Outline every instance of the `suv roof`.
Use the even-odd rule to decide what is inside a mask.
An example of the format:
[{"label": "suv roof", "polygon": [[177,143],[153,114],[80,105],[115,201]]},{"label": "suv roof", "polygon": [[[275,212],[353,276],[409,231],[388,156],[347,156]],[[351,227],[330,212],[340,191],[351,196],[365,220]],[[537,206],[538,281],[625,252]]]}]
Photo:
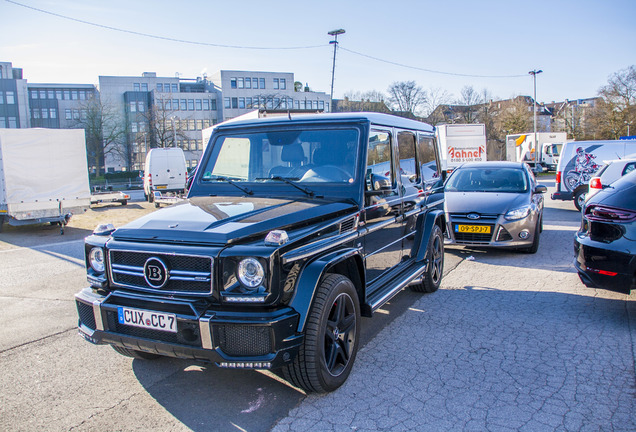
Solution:
[{"label": "suv roof", "polygon": [[405,128],[426,131],[424,132],[434,133],[434,128],[426,123],[402,117],[382,113],[366,112],[357,112],[353,113],[333,113],[309,115],[295,115],[271,117],[244,120],[230,121],[216,125],[218,129],[225,129],[268,124],[296,124],[310,122],[357,121],[369,122],[376,125]]}]

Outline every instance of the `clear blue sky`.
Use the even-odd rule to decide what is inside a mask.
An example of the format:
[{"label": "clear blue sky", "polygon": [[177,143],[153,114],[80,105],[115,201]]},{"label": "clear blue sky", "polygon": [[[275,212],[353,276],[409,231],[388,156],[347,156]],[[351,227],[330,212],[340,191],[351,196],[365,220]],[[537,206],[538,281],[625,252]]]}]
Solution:
[{"label": "clear blue sky", "polygon": [[[485,88],[495,97],[506,98],[517,95],[532,95],[532,80],[527,71],[541,68],[543,73],[537,77],[537,100],[546,102],[595,96],[611,74],[636,63],[636,0],[490,0],[402,1],[398,0],[244,1],[126,1],[14,0],[19,3],[76,19],[129,31],[208,44],[198,45],[164,40],[93,26],[26,8],[4,0],[0,0],[0,61],[9,61],[24,69],[24,77],[30,82],[97,84],[99,75],[140,75],[145,71],[154,71],[160,76],[173,76],[178,72],[182,77],[191,78],[223,69],[293,72],[297,81],[307,82],[314,91],[330,92],[333,49],[327,31],[340,28],[347,30],[339,39],[341,49],[337,53],[334,98],[352,91],[385,91],[392,82],[413,80],[425,89],[441,88],[458,97],[462,87],[470,85],[479,91]],[[513,78],[485,78],[432,73],[421,69],[446,72],[452,74],[500,76],[521,75]],[[211,44],[269,48],[314,47],[301,49],[247,49],[218,47]]]}]

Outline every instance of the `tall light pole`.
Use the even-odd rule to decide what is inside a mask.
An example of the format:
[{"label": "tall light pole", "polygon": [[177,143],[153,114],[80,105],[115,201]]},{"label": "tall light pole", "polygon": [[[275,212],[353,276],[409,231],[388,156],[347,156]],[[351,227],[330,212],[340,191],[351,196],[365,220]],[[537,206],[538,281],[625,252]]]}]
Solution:
[{"label": "tall light pole", "polygon": [[534,88],[533,99],[533,103],[534,107],[533,112],[534,135],[535,157],[535,172],[538,168],[538,154],[537,131],[537,113],[536,90],[536,75],[542,73],[542,70],[533,70],[528,73],[533,76],[533,84]]},{"label": "tall light pole", "polygon": [[333,30],[328,32],[328,34],[334,36],[334,40],[330,41],[329,43],[334,45],[333,63],[332,68],[331,90],[330,97],[330,102],[331,106],[330,110],[333,111],[333,91],[334,85],[335,65],[337,46],[338,44],[337,39],[338,35],[346,33],[344,29]]}]

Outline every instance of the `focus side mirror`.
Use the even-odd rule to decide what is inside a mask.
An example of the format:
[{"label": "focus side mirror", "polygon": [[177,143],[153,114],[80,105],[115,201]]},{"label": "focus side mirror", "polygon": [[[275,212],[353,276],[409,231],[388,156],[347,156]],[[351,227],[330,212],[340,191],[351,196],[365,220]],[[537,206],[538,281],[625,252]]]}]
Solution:
[{"label": "focus side mirror", "polygon": [[534,190],[534,193],[546,193],[547,191],[547,187],[544,185],[537,185]]}]

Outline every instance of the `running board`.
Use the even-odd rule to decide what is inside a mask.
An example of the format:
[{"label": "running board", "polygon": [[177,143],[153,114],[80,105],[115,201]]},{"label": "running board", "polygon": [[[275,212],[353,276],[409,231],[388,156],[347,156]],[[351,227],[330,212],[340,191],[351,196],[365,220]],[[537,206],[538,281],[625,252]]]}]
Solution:
[{"label": "running board", "polygon": [[371,307],[371,311],[375,311],[384,305],[400,291],[411,284],[418,280],[427,269],[427,263],[418,263],[421,264],[414,269],[400,274],[401,278],[399,283],[389,289],[382,295],[376,299],[374,298],[370,299],[369,306]]}]

